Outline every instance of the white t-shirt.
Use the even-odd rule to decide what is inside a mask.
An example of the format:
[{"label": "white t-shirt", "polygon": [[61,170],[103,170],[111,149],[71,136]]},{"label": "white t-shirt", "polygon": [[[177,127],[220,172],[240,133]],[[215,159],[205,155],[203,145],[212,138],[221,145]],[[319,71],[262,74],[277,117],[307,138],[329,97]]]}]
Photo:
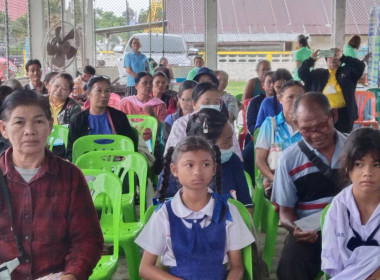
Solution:
[{"label": "white t-shirt", "polygon": [[[161,256],[161,263],[166,266],[177,266],[172,248],[170,232],[169,218],[166,205],[163,205],[158,211],[154,212],[150,219],[137,238],[136,237],[135,243],[145,250],[154,255]],[[228,203],[230,212],[232,217],[232,222],[227,220],[226,223],[226,232],[225,251],[223,263],[228,263],[228,257],[227,252],[231,250],[239,250],[254,242],[254,238],[252,234],[245,224],[235,206],[229,203]],[[202,228],[210,224],[214,206],[214,200],[212,197],[206,206],[198,212],[194,212],[186,207],[183,203],[181,199],[180,193],[183,189],[180,189],[173,198],[171,202],[171,206],[174,214],[182,219],[182,222],[189,228],[191,228],[191,224],[183,220],[184,218],[189,219],[200,219],[205,215],[206,215],[205,219],[199,224]],[[211,193],[211,189],[207,190]]]},{"label": "white t-shirt", "polygon": [[[348,221],[350,221],[351,226],[360,236],[362,240],[367,240],[370,235],[380,223],[380,203],[377,207],[365,225],[361,225],[360,214],[352,193],[352,184],[335,197],[326,215],[322,235],[322,264],[321,268],[330,276],[334,276],[333,280],[360,279],[365,279],[377,269],[380,265],[380,247],[376,246],[361,246],[351,251],[347,248],[347,242],[355,235],[349,225]],[[373,238],[380,244],[380,231],[379,229]],[[348,217],[347,208],[350,212],[350,218]]]}]

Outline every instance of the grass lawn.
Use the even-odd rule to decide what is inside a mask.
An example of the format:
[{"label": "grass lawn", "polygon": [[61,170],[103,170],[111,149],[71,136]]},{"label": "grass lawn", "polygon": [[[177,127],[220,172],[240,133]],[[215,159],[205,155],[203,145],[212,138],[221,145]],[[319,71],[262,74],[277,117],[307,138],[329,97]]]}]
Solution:
[{"label": "grass lawn", "polygon": [[232,95],[242,94],[244,90],[246,83],[247,82],[241,81],[229,81],[228,85],[227,86],[226,91]]}]

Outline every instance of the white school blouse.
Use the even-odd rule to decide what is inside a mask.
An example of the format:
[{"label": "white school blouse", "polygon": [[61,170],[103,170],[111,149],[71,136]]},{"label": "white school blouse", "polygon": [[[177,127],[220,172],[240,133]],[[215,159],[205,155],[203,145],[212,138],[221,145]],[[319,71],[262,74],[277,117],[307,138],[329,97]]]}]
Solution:
[{"label": "white school blouse", "polygon": [[[354,235],[351,226],[359,235],[365,241],[380,223],[380,203],[377,207],[365,225],[361,225],[360,215],[352,193],[352,184],[339,193],[333,200],[331,206],[326,215],[322,233],[322,269],[327,275],[332,276],[334,280],[361,279],[365,279],[375,271],[380,265],[380,247],[376,246],[361,246],[351,251],[347,248],[347,243]],[[380,244],[380,231],[379,229],[373,238]],[[347,208],[350,213],[350,218],[348,217]],[[348,219],[350,220],[351,227],[349,226]]]},{"label": "white school blouse", "polygon": [[[168,214],[165,204],[160,209],[154,212],[146,225],[136,239],[135,243],[143,249],[154,255],[161,256],[161,263],[166,266],[177,266],[172,248],[170,234],[170,228]],[[254,242],[255,240],[252,234],[245,224],[235,206],[229,203],[228,203],[230,212],[232,217],[232,222],[227,220],[226,223],[226,232],[225,251],[223,263],[228,263],[228,257],[227,252],[231,250],[239,250]],[[182,190],[181,188],[173,198],[171,202],[171,206],[174,214],[181,218],[184,224],[189,228],[191,228],[191,224],[182,219],[200,219],[205,215],[206,215],[205,219],[199,224],[202,228],[210,224],[214,206],[214,200],[212,197],[204,208],[197,212],[194,212],[186,207],[182,202],[180,194]],[[207,189],[211,194],[212,190]]]}]

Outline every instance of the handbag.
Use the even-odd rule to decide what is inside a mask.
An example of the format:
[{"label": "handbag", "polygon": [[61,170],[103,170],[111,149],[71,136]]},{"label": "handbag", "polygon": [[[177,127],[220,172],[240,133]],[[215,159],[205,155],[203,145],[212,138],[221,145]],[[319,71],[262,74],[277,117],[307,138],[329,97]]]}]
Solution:
[{"label": "handbag", "polygon": [[271,125],[271,144],[269,152],[267,159],[267,163],[269,167],[271,170],[275,170],[279,158],[282,152],[282,148],[280,143],[274,143],[274,132],[276,124],[276,121],[274,117],[270,117]]}]

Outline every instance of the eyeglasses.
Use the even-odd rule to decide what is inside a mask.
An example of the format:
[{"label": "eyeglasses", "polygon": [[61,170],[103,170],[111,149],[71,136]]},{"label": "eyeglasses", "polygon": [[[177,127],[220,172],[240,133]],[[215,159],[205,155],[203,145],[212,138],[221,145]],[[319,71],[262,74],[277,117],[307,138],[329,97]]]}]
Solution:
[{"label": "eyeglasses", "polygon": [[299,132],[304,136],[307,136],[312,134],[313,133],[322,133],[326,132],[329,128],[329,124],[330,116],[329,116],[326,121],[324,121],[321,123],[317,125],[312,128],[299,128]]},{"label": "eyeglasses", "polygon": [[193,100],[191,99],[186,99],[181,97],[180,99],[184,102],[187,103],[189,103]]}]

